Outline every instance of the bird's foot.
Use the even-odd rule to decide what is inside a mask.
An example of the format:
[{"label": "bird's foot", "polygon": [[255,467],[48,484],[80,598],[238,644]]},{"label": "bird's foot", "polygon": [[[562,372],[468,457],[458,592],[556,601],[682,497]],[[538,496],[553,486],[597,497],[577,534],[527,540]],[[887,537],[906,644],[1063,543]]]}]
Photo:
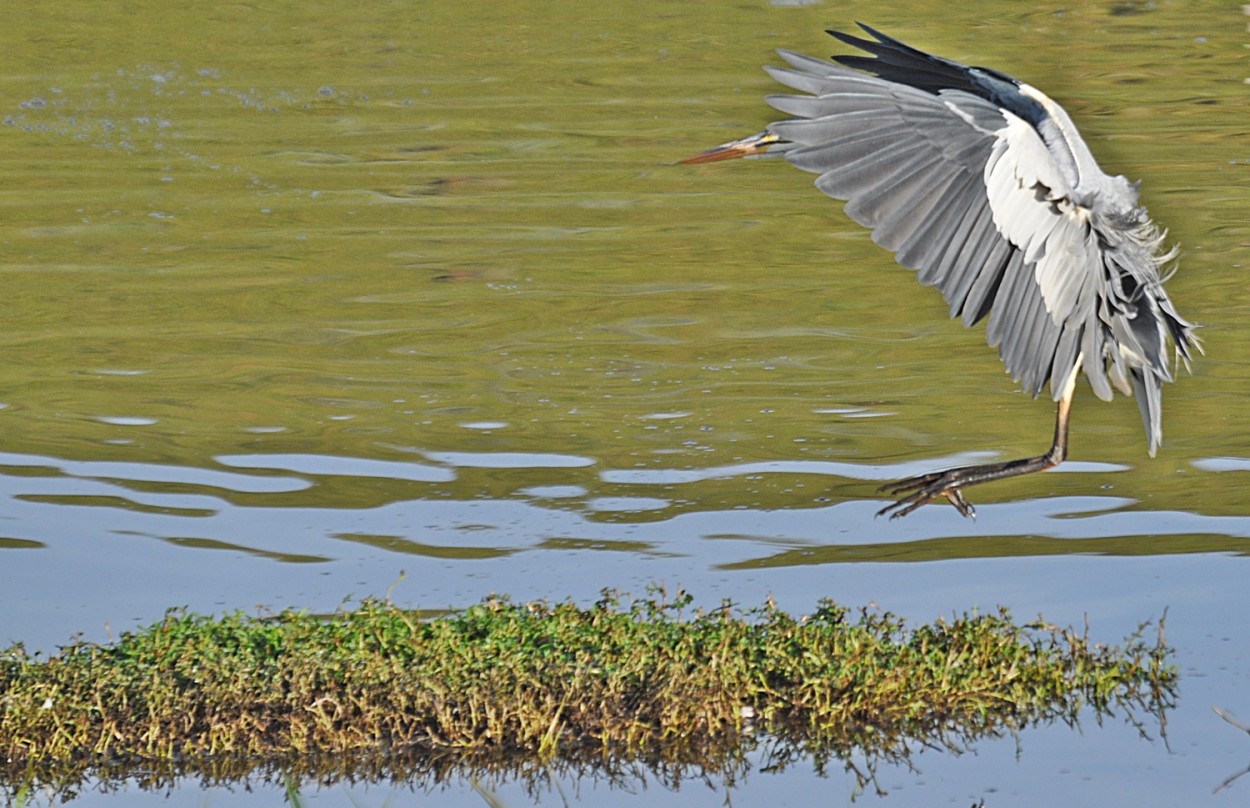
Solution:
[{"label": "bird's foot", "polygon": [[888,515],[893,519],[905,516],[922,506],[940,497],[946,497],[950,502],[963,516],[975,519],[976,513],[972,505],[965,500],[960,487],[968,482],[963,473],[966,469],[956,468],[909,478],[884,485],[878,491],[893,496],[900,496],[901,498],[877,512],[877,516]]}]

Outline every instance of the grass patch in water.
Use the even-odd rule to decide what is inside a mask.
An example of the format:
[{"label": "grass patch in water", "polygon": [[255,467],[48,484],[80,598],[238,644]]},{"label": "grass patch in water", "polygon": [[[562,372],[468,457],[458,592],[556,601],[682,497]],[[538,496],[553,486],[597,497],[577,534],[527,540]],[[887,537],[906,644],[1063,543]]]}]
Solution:
[{"label": "grass patch in water", "polygon": [[269,618],[236,613],[214,618],[171,610],[162,621],[107,645],[77,642],[46,659],[15,646],[0,653],[0,751],[7,761],[4,789],[97,770],[152,769],[163,762],[184,771],[196,761],[245,760],[244,770],[312,756],[427,755],[480,767],[485,761],[662,760],[690,763],[718,756],[760,733],[784,741],[802,754],[846,758],[856,750],[878,755],[904,755],[908,743],[951,746],[953,738],[972,739],[1045,720],[1075,721],[1082,706],[1092,706],[1100,718],[1116,709],[1161,714],[1173,701],[1176,674],[1162,636],[1148,643],[1140,631],[1116,648],[1094,644],[1086,633],[1042,623],[1015,624],[1007,613],[971,614],[910,628],[894,615],[822,601],[811,614],[797,619],[775,608],[691,610],[691,596],[628,600],[607,592],[596,605],[517,603],[498,596],[458,613],[425,619],[378,600],[325,617],[290,610]]}]

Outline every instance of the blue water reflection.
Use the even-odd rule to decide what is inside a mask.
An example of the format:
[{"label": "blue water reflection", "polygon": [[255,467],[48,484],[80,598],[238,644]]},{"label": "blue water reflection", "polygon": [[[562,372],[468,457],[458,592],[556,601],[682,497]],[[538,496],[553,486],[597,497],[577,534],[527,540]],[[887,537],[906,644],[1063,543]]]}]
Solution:
[{"label": "blue water reflection", "polygon": [[[784,608],[801,613],[826,596],[851,604],[876,603],[919,621],[950,613],[952,603],[985,610],[1009,602],[1021,618],[1040,612],[1053,621],[1080,625],[1092,613],[1095,635],[1114,643],[1145,620],[1168,613],[1168,635],[1183,666],[1183,708],[1168,718],[1172,749],[1104,731],[1075,738],[1067,727],[1024,734],[1025,758],[998,761],[1012,744],[989,744],[974,759],[922,754],[920,783],[994,782],[1007,764],[1011,791],[1022,794],[1055,770],[1090,772],[1087,758],[1138,743],[1144,766],[1176,772],[1193,788],[1208,788],[1236,770],[1237,739],[1206,709],[1212,702],[1243,710],[1250,633],[1239,609],[1250,542],[1250,517],[1149,510],[1128,497],[1084,494],[982,504],[975,522],[943,507],[928,508],[924,519],[878,520],[876,499],[852,499],[806,508],[699,507],[700,486],[725,482],[748,489],[771,475],[808,479],[825,487],[913,472],[911,463],[883,467],[827,462],[745,463],[704,470],[608,469],[577,455],[431,452],[411,462],[299,454],[230,455],[217,458],[218,468],[74,460],[28,455],[0,454],[0,552],[4,558],[6,620],[0,640],[50,650],[76,632],[99,641],[152,620],[173,604],[211,612],[246,604],[331,610],[347,597],[388,594],[402,605],[432,609],[462,606],[496,590],[524,599],[560,593],[589,602],[606,586],[641,592],[652,583],[686,587],[708,606],[726,598],[752,606],[771,596]],[[512,475],[526,478],[537,468],[551,483],[515,487],[512,498],[448,496],[445,486]],[[788,788],[757,772],[735,795]],[[904,794],[914,787],[916,775],[886,772],[886,785]],[[1090,780],[1077,776],[1067,790],[1089,796]],[[601,804],[628,801],[628,794],[608,789]],[[849,794],[854,781],[835,773],[833,786]],[[516,785],[500,784],[499,793],[517,798]],[[1093,477],[1115,469],[1091,463]],[[362,486],[356,499],[335,499]],[[179,791],[171,805],[196,793]]]}]

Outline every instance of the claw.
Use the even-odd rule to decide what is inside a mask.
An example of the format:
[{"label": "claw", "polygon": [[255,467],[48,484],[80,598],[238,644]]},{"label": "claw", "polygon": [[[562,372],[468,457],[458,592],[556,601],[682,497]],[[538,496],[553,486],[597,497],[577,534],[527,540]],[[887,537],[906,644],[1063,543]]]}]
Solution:
[{"label": "claw", "polygon": [[930,473],[883,485],[878,491],[893,496],[901,496],[901,498],[878,511],[877,516],[889,515],[892,520],[908,515],[922,506],[940,497],[945,497],[959,512],[962,516],[975,519],[976,513],[974,508],[964,497],[960,488],[962,482],[960,473],[965,469],[954,469],[944,472]]},{"label": "claw", "polygon": [[958,488],[953,488],[943,492],[952,505],[959,511],[962,516],[975,520],[976,516],[975,508],[964,498],[962,491]]}]

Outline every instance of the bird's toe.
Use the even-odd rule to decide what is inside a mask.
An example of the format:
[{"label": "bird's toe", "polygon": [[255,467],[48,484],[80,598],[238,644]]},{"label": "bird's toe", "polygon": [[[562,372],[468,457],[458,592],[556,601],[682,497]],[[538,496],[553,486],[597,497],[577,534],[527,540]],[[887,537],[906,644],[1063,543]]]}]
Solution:
[{"label": "bird's toe", "polygon": [[891,519],[900,518],[909,514],[926,504],[941,497],[945,497],[964,517],[975,518],[975,509],[964,497],[960,488],[961,478],[957,469],[944,472],[932,473],[906,479],[884,485],[878,491],[901,498],[877,511],[877,516],[889,515]]}]

